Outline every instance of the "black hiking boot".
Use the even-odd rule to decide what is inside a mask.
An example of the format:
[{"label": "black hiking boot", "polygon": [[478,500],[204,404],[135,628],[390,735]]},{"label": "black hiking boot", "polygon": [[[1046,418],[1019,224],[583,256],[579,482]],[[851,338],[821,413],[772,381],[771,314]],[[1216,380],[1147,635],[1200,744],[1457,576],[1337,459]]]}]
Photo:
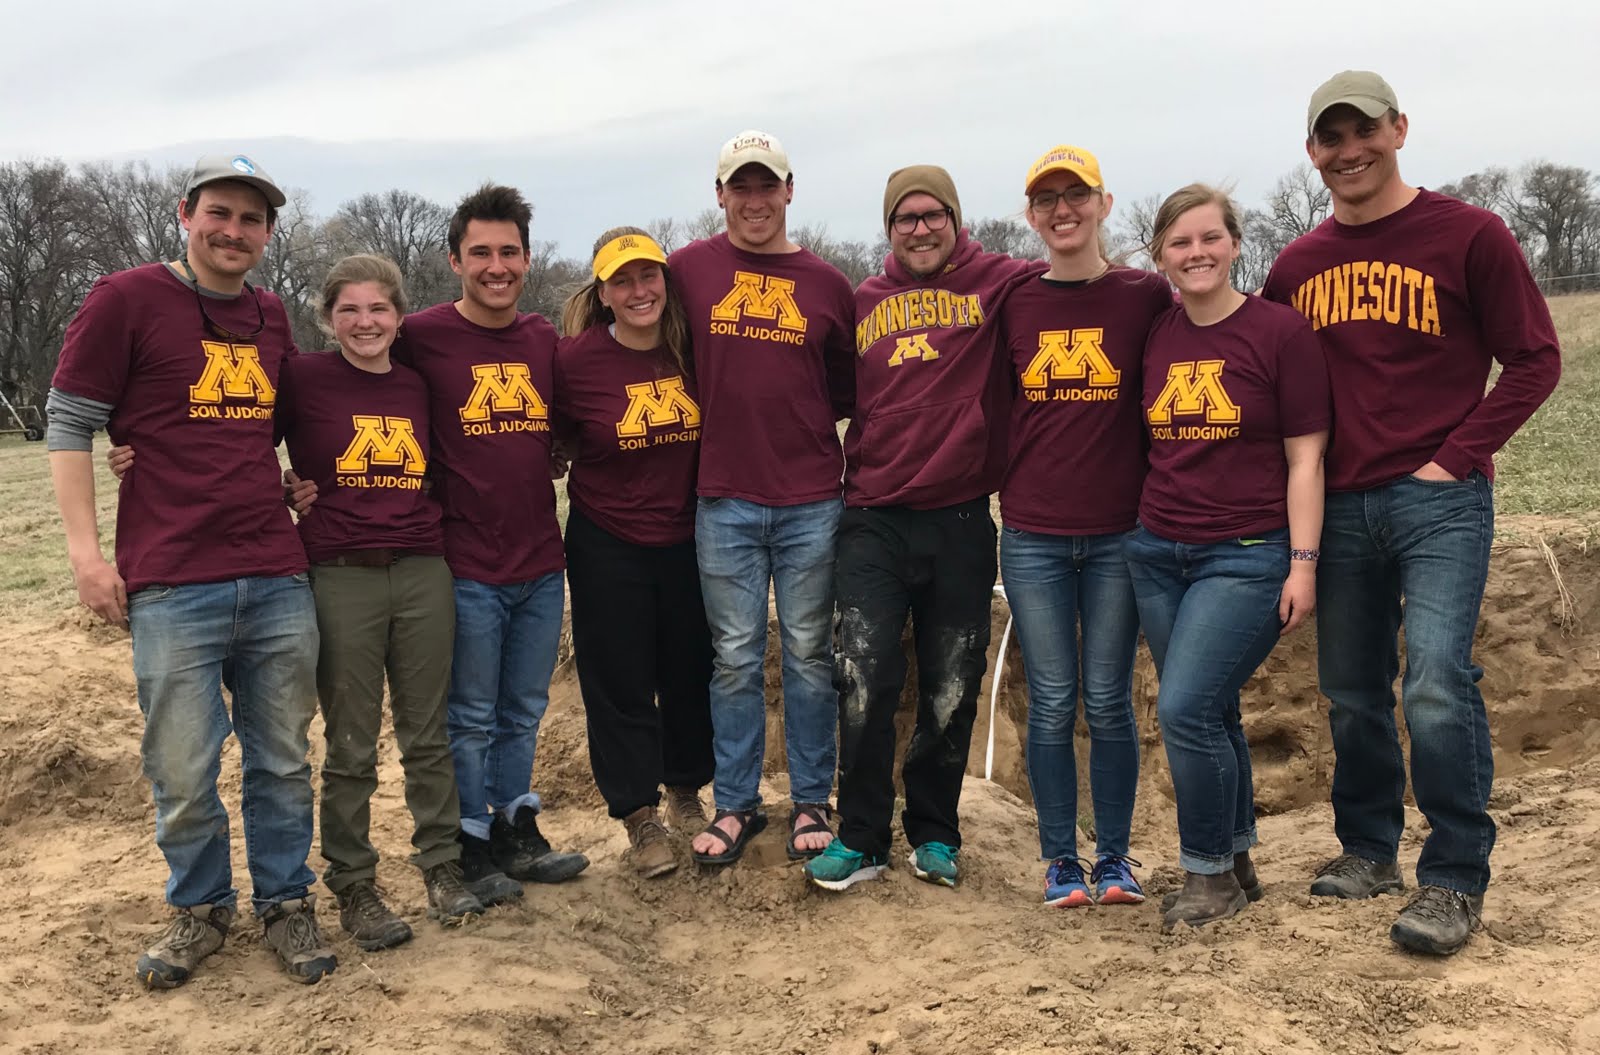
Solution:
[{"label": "black hiking boot", "polygon": [[1460,950],[1467,942],[1473,929],[1481,924],[1482,895],[1469,895],[1438,886],[1422,886],[1413,895],[1392,926],[1390,936],[1395,943],[1410,951],[1438,956],[1449,956]]},{"label": "black hiking boot", "polygon": [[523,892],[521,883],[507,876],[496,862],[489,841],[471,836],[463,831],[459,836],[463,851],[459,863],[465,888],[485,907],[489,907],[522,898]]},{"label": "black hiking boot", "polygon": [[557,883],[573,878],[587,868],[589,861],[582,853],[555,852],[538,828],[537,811],[532,805],[523,805],[509,821],[503,813],[496,813],[491,826],[490,842],[495,862],[504,873],[514,879],[543,883]]},{"label": "black hiking boot", "polygon": [[1396,862],[1381,863],[1348,853],[1342,853],[1318,869],[1309,891],[1313,896],[1326,896],[1347,899],[1367,899],[1378,895],[1402,891],[1404,887]]}]

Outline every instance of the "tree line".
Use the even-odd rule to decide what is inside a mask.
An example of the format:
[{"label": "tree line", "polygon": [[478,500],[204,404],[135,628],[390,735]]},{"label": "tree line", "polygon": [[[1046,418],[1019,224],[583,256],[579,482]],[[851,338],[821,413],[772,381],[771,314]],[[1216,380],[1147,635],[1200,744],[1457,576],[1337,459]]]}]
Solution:
[{"label": "tree line", "polygon": [[[0,163],[0,390],[19,403],[42,404],[65,328],[97,276],[149,262],[179,258],[184,236],[175,212],[188,170],[153,168],[146,163],[66,165],[56,159]],[[361,195],[340,205],[330,217],[314,214],[304,193],[292,190],[254,279],[283,298],[298,346],[312,349],[326,344],[316,325],[317,295],[330,263],[349,253],[375,252],[393,259],[404,273],[414,309],[455,298],[460,288],[445,255],[450,208],[402,188]],[[1547,294],[1600,288],[1600,180],[1587,169],[1538,161],[1514,169],[1490,167],[1437,189],[1500,214],[1518,240]],[[1318,174],[1304,163],[1279,178],[1263,203],[1242,209],[1243,250],[1233,276],[1240,289],[1259,289],[1280,249],[1327,218],[1331,202]],[[536,239],[531,246],[532,265],[520,306],[557,320],[566,293],[589,277],[589,259],[564,257],[554,242]],[[794,228],[790,237],[838,267],[854,284],[881,270],[889,242],[838,238],[819,222]],[[1149,266],[1148,246],[1160,195],[1116,203],[1106,237],[1107,256],[1138,266]],[[1045,251],[1020,210],[1016,214],[968,221],[972,236],[991,250],[1035,259]],[[686,219],[659,218],[646,226],[668,251],[723,230],[723,214],[713,207]]]}]

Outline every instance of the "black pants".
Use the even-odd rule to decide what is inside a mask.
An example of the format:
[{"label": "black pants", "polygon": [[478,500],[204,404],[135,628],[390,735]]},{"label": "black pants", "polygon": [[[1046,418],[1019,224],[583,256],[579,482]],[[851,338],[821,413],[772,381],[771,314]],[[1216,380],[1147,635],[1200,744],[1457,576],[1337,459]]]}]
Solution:
[{"label": "black pants", "polygon": [[894,797],[895,716],[908,671],[902,640],[908,614],[912,622],[917,667],[918,699],[915,726],[902,768],[906,805],[901,821],[912,847],[933,841],[960,846],[958,804],[990,635],[991,596],[997,573],[996,530],[985,497],[942,509],[868,508],[846,509],[841,520],[837,546],[836,587],[841,618],[836,666],[841,712],[840,838],[849,849],[873,855],[888,854]]},{"label": "black pants", "polygon": [[573,508],[567,522],[566,543],[574,653],[586,715],[591,763],[596,783],[614,818],[660,802],[660,785],[700,788],[711,781],[714,770],[709,694],[713,652],[702,599],[694,542],[664,547],[645,547],[619,539]]}]

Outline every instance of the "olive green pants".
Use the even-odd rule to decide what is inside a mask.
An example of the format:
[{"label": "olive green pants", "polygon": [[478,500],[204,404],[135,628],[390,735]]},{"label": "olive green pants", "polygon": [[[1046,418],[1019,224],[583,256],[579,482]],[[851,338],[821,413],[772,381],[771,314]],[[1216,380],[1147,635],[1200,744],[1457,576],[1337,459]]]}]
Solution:
[{"label": "olive green pants", "polygon": [[459,804],[445,722],[454,629],[453,579],[442,557],[405,557],[387,567],[312,566],[311,576],[321,642],[317,671],[318,694],[326,728],[326,757],[321,772],[321,850],[328,864],[323,881],[336,893],[358,881],[374,879],[378,855],[369,838],[370,801],[377,787],[377,752],[386,674],[394,729],[404,775],[406,803],[414,821],[412,863],[423,869],[459,857]]}]

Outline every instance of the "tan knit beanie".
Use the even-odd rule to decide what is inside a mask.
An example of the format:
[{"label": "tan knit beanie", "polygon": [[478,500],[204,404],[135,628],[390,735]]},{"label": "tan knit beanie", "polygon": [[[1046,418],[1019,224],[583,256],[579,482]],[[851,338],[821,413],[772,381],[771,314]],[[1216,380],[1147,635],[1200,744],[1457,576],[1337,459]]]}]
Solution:
[{"label": "tan knit beanie", "polygon": [[921,192],[929,194],[952,211],[954,225],[958,233],[962,226],[961,206],[952,177],[944,168],[932,165],[914,165],[897,170],[889,176],[884,197],[883,211],[885,230],[889,231],[891,218],[900,202],[910,193]]}]

